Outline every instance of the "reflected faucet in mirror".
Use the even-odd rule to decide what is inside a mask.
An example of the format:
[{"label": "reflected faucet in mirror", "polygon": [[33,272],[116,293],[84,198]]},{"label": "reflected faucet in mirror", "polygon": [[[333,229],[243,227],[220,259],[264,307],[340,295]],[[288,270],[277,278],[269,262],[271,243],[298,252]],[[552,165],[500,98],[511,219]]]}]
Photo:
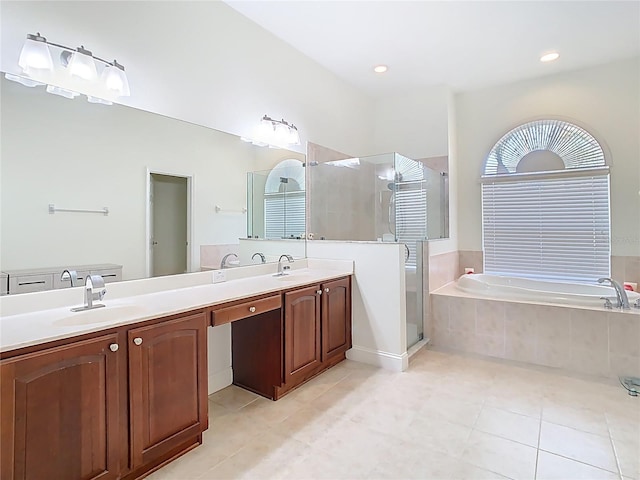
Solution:
[{"label": "reflected faucet in mirror", "polygon": [[65,269],[62,273],[60,279],[63,281],[70,280],[70,287],[74,287],[77,286],[78,278],[77,273],[75,270],[71,270]]},{"label": "reflected faucet in mirror", "polygon": [[104,307],[104,304],[94,304],[93,300],[102,300],[106,294],[106,289],[104,279],[99,275],[87,275],[86,277],[84,290],[85,298],[85,304],[81,307],[72,308],[71,311],[76,312],[94,309],[97,308]]},{"label": "reflected faucet in mirror", "polygon": [[232,256],[233,256],[237,259],[238,259],[238,255],[234,253],[228,253],[230,254],[226,254],[222,259],[220,265],[220,269],[229,268],[226,263],[228,258]]},{"label": "reflected faucet in mirror", "polygon": [[260,252],[257,252],[253,254],[251,258],[252,260],[255,259],[256,256],[259,256],[261,260],[261,263],[266,263],[266,258],[264,254]]}]

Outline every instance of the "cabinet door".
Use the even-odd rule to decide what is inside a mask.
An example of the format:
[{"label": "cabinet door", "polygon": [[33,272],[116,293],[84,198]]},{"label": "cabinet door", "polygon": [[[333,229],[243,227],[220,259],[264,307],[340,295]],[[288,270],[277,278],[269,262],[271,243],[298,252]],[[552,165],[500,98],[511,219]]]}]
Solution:
[{"label": "cabinet door", "polygon": [[207,358],[206,317],[204,312],[152,325],[128,330],[131,434],[131,458],[133,468],[149,463],[189,440],[201,434],[207,427]]},{"label": "cabinet door", "polygon": [[344,354],[351,346],[351,295],[349,278],[344,278],[322,284],[322,358],[323,362],[336,355]]},{"label": "cabinet door", "polygon": [[125,394],[119,387],[124,364],[120,359],[122,350],[114,352],[118,343],[118,335],[114,333],[60,347],[48,349],[6,360],[0,364],[1,406],[1,445],[0,470],[2,479],[111,479],[119,476],[119,395]]},{"label": "cabinet door", "polygon": [[291,292],[285,293],[285,382],[292,384],[302,380],[313,372],[321,363],[320,325],[320,294],[319,286],[314,286]]}]

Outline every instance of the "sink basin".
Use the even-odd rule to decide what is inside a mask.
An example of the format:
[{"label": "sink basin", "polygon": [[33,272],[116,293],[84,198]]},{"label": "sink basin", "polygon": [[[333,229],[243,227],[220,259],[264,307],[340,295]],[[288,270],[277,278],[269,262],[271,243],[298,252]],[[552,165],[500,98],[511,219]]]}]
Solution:
[{"label": "sink basin", "polygon": [[95,309],[78,312],[71,312],[66,316],[54,321],[53,324],[59,326],[77,326],[104,323],[115,321],[123,317],[129,317],[144,313],[145,309],[143,306],[132,304],[126,304],[124,305],[116,305],[103,307]]},{"label": "sink basin", "polygon": [[307,274],[297,274],[293,273],[295,274],[289,274],[281,276],[273,277],[278,280],[286,282],[293,282],[304,281],[308,279],[310,280],[312,278],[311,275]]}]

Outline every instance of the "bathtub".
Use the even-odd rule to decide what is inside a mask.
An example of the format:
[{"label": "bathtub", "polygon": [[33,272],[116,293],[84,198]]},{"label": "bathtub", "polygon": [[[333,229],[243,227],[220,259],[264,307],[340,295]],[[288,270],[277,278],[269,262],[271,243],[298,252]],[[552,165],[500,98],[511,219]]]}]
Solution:
[{"label": "bathtub", "polygon": [[[536,303],[551,303],[565,305],[593,307],[603,307],[602,297],[611,297],[616,298],[616,293],[613,287],[601,285],[594,281],[593,285],[589,284],[567,283],[483,274],[468,274],[460,277],[456,283],[457,289],[476,296]],[[631,305],[640,297],[640,293],[626,291]]]}]

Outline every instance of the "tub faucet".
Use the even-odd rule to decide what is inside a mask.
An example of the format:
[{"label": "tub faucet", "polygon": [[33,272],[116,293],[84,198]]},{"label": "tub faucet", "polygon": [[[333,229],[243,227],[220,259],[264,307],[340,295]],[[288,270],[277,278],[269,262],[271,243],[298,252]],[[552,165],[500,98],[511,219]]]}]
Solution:
[{"label": "tub faucet", "polygon": [[62,273],[60,278],[61,280],[65,280],[69,279],[70,281],[70,287],[75,287],[77,284],[78,280],[77,273],[75,270],[71,270],[65,269]]},{"label": "tub faucet", "polygon": [[86,275],[84,292],[85,294],[85,305],[70,309],[75,312],[89,310],[106,306],[103,304],[94,304],[93,300],[102,300],[106,294],[106,290],[104,280],[101,275]]},{"label": "tub faucet", "polygon": [[251,258],[253,259],[257,256],[259,256],[261,260],[261,263],[266,263],[266,258],[264,254],[260,252],[257,252],[253,254]]},{"label": "tub faucet", "polygon": [[290,269],[290,265],[283,265],[282,261],[284,257],[291,264],[294,260],[292,256],[287,254],[284,254],[280,256],[278,263],[278,268],[277,273],[273,276],[282,276],[287,275],[286,271]]},{"label": "tub faucet", "polygon": [[627,294],[623,287],[617,282],[610,278],[605,277],[598,279],[598,283],[602,283],[609,282],[614,289],[615,289],[618,302],[617,307],[625,310],[630,309],[630,306]]},{"label": "tub faucet", "polygon": [[221,269],[227,268],[226,262],[227,260],[230,256],[234,256],[237,260],[238,259],[238,255],[234,253],[229,253],[224,256],[221,261],[220,268]]}]

